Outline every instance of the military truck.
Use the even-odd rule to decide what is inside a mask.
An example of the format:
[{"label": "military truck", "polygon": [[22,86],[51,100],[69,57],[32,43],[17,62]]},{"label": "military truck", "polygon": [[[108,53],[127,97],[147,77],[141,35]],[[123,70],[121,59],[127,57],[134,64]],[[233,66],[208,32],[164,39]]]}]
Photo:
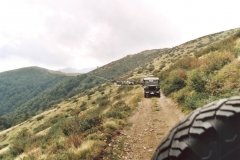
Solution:
[{"label": "military truck", "polygon": [[142,79],[142,83],[144,90],[144,97],[147,98],[145,97],[155,96],[160,97],[160,91],[159,78],[152,76],[154,75],[148,75],[150,76],[146,76]]}]

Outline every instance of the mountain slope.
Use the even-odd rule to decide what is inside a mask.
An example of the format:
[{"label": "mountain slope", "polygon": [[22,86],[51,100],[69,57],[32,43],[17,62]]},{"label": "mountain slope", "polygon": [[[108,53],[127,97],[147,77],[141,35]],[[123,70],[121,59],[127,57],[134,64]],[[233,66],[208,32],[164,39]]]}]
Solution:
[{"label": "mountain slope", "polygon": [[110,63],[104,66],[90,72],[88,73],[95,75],[107,78],[108,79],[114,79],[125,74],[126,73],[133,70],[138,67],[142,65],[144,65],[150,62],[154,59],[160,55],[164,54],[170,49],[152,49],[154,50],[149,50],[143,51],[137,54],[129,55],[123,58],[116,61]]},{"label": "mountain slope", "polygon": [[[170,49],[157,49],[144,51],[137,54],[129,55],[119,60],[115,61],[103,66],[96,69],[86,74],[79,75],[75,77],[71,77],[65,78],[60,82],[55,85],[49,86],[36,95],[37,94],[33,92],[31,93],[26,90],[29,95],[25,96],[29,99],[25,101],[19,101],[22,103],[17,103],[15,107],[19,109],[12,110],[7,116],[8,121],[12,124],[16,124],[23,121],[25,119],[50,108],[55,106],[57,104],[66,99],[74,96],[80,93],[82,93],[87,89],[92,88],[98,85],[110,80],[119,79],[125,80],[131,77],[137,81],[139,81],[141,77],[147,74],[156,74],[160,72],[162,68],[169,66],[171,63],[184,56],[191,55],[195,52],[208,45],[216,42],[236,32],[236,29],[227,31],[221,32],[199,38],[185,43],[179,46],[174,47]],[[21,96],[17,94],[17,98],[11,98],[12,102],[16,101],[19,102],[17,99]],[[10,98],[11,95],[7,94],[9,95],[4,99]],[[2,117],[5,119],[2,121],[6,122],[6,117]],[[2,111],[3,114],[7,113],[6,111]],[[10,103],[7,105],[11,105]],[[34,91],[37,92],[38,90]]]},{"label": "mountain slope", "polygon": [[[78,94],[83,92],[87,89],[92,88],[109,80],[115,79],[116,77],[124,75],[125,73],[134,69],[140,65],[147,63],[152,60],[160,54],[162,54],[168,49],[160,49],[158,50],[144,51],[140,53],[128,56],[125,57],[117,61],[112,62],[106,65],[88,73],[75,76],[69,77],[64,74],[60,72],[56,72],[44,70],[36,70],[35,74],[33,69],[18,70],[9,73],[9,72],[2,74],[3,76],[8,74],[15,73],[16,75],[20,75],[24,73],[31,73],[28,80],[26,85],[31,83],[30,90],[25,90],[26,87],[22,87],[24,82],[20,81],[18,82],[14,82],[15,78],[11,78],[14,83],[19,84],[20,88],[24,94],[16,94],[11,90],[10,94],[13,92],[15,96],[8,94],[12,98],[5,97],[5,101],[1,102],[9,107],[4,107],[5,110],[3,110],[2,115],[6,115],[3,118],[2,123],[6,126],[18,124],[26,119],[42,112],[54,106],[59,103],[65,99],[72,97]],[[43,73],[48,73],[48,75],[54,75],[56,82],[52,81],[51,77],[44,76],[38,77]],[[36,82],[49,83],[49,85],[44,85],[39,83],[33,83],[32,81]],[[25,96],[26,99],[22,100],[21,96]],[[9,91],[9,88],[3,88],[4,90]],[[16,89],[18,87],[15,85]],[[11,105],[13,103],[16,105]],[[33,78],[34,80],[30,79]]]},{"label": "mountain slope", "polygon": [[175,62],[175,63],[159,73],[158,76],[160,77],[161,81],[162,90],[164,94],[172,97],[177,102],[182,105],[183,108],[187,110],[193,110],[199,107],[218,99],[224,98],[232,96],[239,94],[240,90],[240,63],[239,59],[240,55],[240,30],[234,34],[216,43],[210,45],[201,50],[195,52],[193,56],[187,56],[180,59]]},{"label": "mountain slope", "polygon": [[[99,70],[93,71],[89,74],[80,75],[76,77],[72,77],[43,92],[26,105],[24,109],[35,105],[45,107],[47,103],[52,108],[21,123],[7,130],[0,132],[0,150],[2,147],[5,153],[0,153],[0,158],[5,159],[13,159],[17,157],[19,159],[33,159],[37,158],[42,159],[101,159],[103,155],[111,159],[117,159],[124,146],[125,138],[114,142],[118,148],[112,147],[112,137],[119,135],[122,127],[131,127],[132,124],[126,120],[135,110],[142,96],[142,87],[139,85],[130,86],[126,85],[120,86],[106,82],[101,76],[106,79],[110,79],[114,76],[107,74],[109,72],[115,76],[120,75],[120,78],[135,78],[150,73],[160,77],[162,90],[166,95],[170,96],[185,109],[193,109],[191,106],[197,106],[203,102],[224,96],[230,96],[239,92],[240,76],[239,56],[240,40],[240,33],[233,30],[220,33],[218,36],[227,33],[231,33],[209,45],[202,46],[194,52],[178,55],[179,51],[173,50],[159,54],[149,62],[144,63],[132,70],[122,70],[118,67],[121,71],[112,72],[112,68],[106,65]],[[185,50],[188,50],[188,44],[195,44],[199,41],[193,41],[180,46]],[[160,108],[154,103],[151,112],[161,112]],[[127,65],[126,61],[122,61],[122,65]],[[151,124],[158,119],[152,119]],[[117,66],[115,63],[108,65]],[[165,61],[165,66],[160,65]],[[111,151],[115,149],[115,154]],[[151,100],[156,102],[154,98]],[[61,103],[57,103],[61,99]],[[157,135],[161,135],[160,131]],[[207,35],[203,40],[208,37]],[[204,80],[207,80],[205,84]],[[189,108],[185,104],[191,107]]]},{"label": "mountain slope", "polygon": [[[69,77],[59,74],[50,73],[48,70],[36,67],[27,67],[29,68],[25,68],[6,72],[4,72],[0,74],[0,116],[6,115],[19,109],[19,107],[31,99],[39,95],[39,94],[47,89],[52,87],[61,81]],[[3,128],[4,125],[0,123],[0,125]],[[26,115],[25,119],[26,118],[31,115]],[[6,124],[5,122],[5,127],[7,127]]]},{"label": "mountain slope", "polygon": [[140,65],[140,66],[121,77],[124,79],[128,78],[135,79],[135,81],[139,81],[142,77],[149,74],[153,74],[157,76],[159,72],[161,72],[162,69],[166,69],[167,68],[173,63],[179,59],[186,56],[193,56],[195,52],[197,52],[208,46],[218,42],[238,32],[239,28],[235,28],[237,29],[232,29],[212,34],[197,38],[198,39],[191,40],[182,44],[169,49],[165,52],[163,54],[159,54],[156,58],[148,63]]}]

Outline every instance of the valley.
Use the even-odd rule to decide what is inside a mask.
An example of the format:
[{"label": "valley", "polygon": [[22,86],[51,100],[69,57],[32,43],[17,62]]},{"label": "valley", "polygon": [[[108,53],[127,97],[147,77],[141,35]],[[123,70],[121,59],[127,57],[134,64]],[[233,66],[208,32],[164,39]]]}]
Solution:
[{"label": "valley", "polygon": [[[214,100],[239,94],[240,74],[240,33],[237,28],[198,38],[172,48],[156,49],[143,51],[123,58],[100,67],[86,74],[76,75],[65,75],[36,67],[32,67],[6,72],[0,74],[0,89],[2,96],[0,107],[1,114],[0,119],[0,159],[13,159],[17,160],[24,159],[49,159],[53,160],[104,159],[150,159],[155,149],[163,138],[167,135],[170,129],[188,113]],[[160,79],[161,97],[144,98],[141,83],[141,78],[151,74]],[[135,85],[118,85],[112,82],[132,80]]]}]

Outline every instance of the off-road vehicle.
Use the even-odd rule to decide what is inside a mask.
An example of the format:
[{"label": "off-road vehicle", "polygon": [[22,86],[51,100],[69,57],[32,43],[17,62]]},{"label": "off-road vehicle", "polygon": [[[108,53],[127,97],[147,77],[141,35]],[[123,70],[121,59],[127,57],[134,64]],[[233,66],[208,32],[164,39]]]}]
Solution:
[{"label": "off-road vehicle", "polygon": [[160,97],[160,91],[159,78],[155,77],[151,75],[149,76],[147,76],[142,79],[142,82],[144,90],[144,96],[145,98],[150,96],[153,95]]},{"label": "off-road vehicle", "polygon": [[134,85],[134,81],[132,80],[127,80],[127,84],[130,85]]}]

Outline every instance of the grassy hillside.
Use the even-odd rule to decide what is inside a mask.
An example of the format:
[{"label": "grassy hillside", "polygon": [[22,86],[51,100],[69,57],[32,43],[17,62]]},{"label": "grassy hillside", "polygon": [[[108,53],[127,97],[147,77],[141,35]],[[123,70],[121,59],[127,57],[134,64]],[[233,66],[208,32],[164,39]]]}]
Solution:
[{"label": "grassy hillside", "polygon": [[129,55],[121,59],[110,63],[104,66],[99,68],[96,70],[90,72],[89,74],[92,74],[98,76],[104,77],[108,79],[115,79],[125,74],[130,71],[131,71],[140,66],[147,64],[160,55],[164,54],[170,49],[155,49],[153,50],[149,50],[141,52],[137,54]]},{"label": "grassy hillside", "polygon": [[[107,156],[111,159],[116,159],[118,156],[104,151],[108,146],[108,144],[114,136],[118,135],[120,129],[132,124],[127,123],[126,119],[136,107],[141,96],[141,86],[118,86],[110,83],[102,85],[86,91],[89,93],[86,95],[82,94],[73,97],[63,102],[58,104],[56,108],[44,112],[10,129],[0,132],[0,159],[13,159],[17,157],[19,159],[54,159],[58,160],[91,159],[100,159],[103,155]],[[122,141],[119,145],[119,152],[123,149],[121,145]],[[1,149],[4,150],[1,155]]]},{"label": "grassy hillside", "polygon": [[194,52],[194,56],[186,56],[177,61],[167,69],[163,70],[158,74],[161,80],[162,91],[165,95],[170,96],[176,100],[184,109],[189,110],[193,110],[210,102],[217,99],[229,97],[240,93],[240,31],[216,43],[210,45],[201,50]]},{"label": "grassy hillside", "polygon": [[136,69],[129,72],[123,76],[121,76],[123,80],[128,78],[135,79],[135,81],[139,81],[142,77],[149,74],[153,74],[157,76],[162,70],[167,68],[176,61],[183,57],[188,56],[193,56],[195,52],[197,52],[208,46],[218,42],[234,34],[238,31],[238,27],[237,29],[233,29],[216,33],[197,38],[197,39],[186,42],[178,46],[176,46],[172,48],[170,48],[163,53],[158,55],[155,59],[136,68]]},{"label": "grassy hillside", "polygon": [[[167,49],[160,49],[158,50],[144,51],[140,53],[132,55],[127,56],[117,61],[112,62],[106,65],[86,74],[77,75],[77,76],[68,77],[60,72],[56,72],[43,70],[44,73],[48,73],[48,75],[55,76],[59,83],[51,81],[51,78],[49,78],[49,83],[52,82],[52,85],[46,85],[42,88],[42,84],[34,83],[32,82],[38,82],[44,83],[48,78],[43,76],[39,77],[42,73],[38,73],[37,69],[35,74],[33,68],[31,72],[29,72],[29,69],[25,69],[13,71],[8,74],[14,73],[17,78],[20,74],[28,73],[33,75],[25,76],[29,78],[16,79],[13,82],[12,88],[2,88],[13,93],[14,87],[21,88],[18,93],[14,91],[15,97],[12,97],[8,104],[6,101],[10,98],[11,94],[7,94],[4,101],[1,103],[12,107],[3,107],[8,109],[8,112],[2,112],[2,115],[7,115],[4,117],[2,117],[2,121],[4,128],[8,127],[10,125],[14,125],[19,123],[25,120],[30,117],[40,113],[52,107],[64,100],[71,97],[83,92],[88,89],[92,88],[109,80],[112,80],[119,76],[121,76],[139,66],[139,65],[147,63],[152,60],[160,54],[164,53]],[[30,90],[24,89],[28,87],[32,89]],[[13,106],[11,104],[13,103],[17,103]],[[24,96],[24,100],[20,97]],[[19,94],[20,91],[23,94]],[[26,84],[27,87],[23,86]],[[64,80],[62,78],[65,76]]]}]

